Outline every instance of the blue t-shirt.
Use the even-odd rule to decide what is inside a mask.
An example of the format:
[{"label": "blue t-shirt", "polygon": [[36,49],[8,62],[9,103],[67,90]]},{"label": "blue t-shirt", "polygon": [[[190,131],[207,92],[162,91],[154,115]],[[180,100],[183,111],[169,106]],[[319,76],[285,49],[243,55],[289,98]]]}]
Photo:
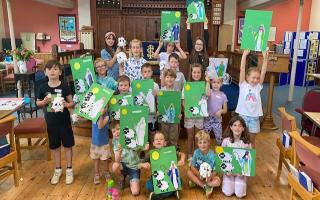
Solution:
[{"label": "blue t-shirt", "polygon": [[[118,80],[119,74],[119,65],[116,61],[112,67],[108,68],[108,70],[107,75],[111,77],[115,80]],[[107,61],[111,60],[112,58],[112,57],[108,52],[106,49],[102,49],[101,52],[101,58]],[[113,53],[115,52],[112,48]]]},{"label": "blue t-shirt", "polygon": [[215,153],[211,150],[211,148],[207,154],[202,154],[202,153],[198,147],[194,152],[192,159],[192,166],[199,170],[200,169],[200,165],[204,162],[208,163],[214,171],[215,167],[214,154]]},{"label": "blue t-shirt", "polygon": [[101,129],[98,128],[98,122],[93,122],[92,125],[92,144],[97,146],[101,146],[106,145],[109,143],[109,136],[108,127],[107,125],[105,126]]},{"label": "blue t-shirt", "polygon": [[117,81],[115,81],[112,77],[108,76],[102,77],[97,76],[97,83],[112,90],[116,90],[118,85]]}]

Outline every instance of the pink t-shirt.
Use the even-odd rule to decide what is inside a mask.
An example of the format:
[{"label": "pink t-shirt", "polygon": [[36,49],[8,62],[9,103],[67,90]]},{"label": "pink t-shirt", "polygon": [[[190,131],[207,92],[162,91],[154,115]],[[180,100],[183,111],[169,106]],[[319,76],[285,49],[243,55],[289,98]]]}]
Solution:
[{"label": "pink t-shirt", "polygon": [[215,91],[211,89],[211,94],[208,99],[208,111],[210,116],[214,116],[216,112],[223,108],[224,103],[228,101],[226,96],[223,92],[219,91]]}]

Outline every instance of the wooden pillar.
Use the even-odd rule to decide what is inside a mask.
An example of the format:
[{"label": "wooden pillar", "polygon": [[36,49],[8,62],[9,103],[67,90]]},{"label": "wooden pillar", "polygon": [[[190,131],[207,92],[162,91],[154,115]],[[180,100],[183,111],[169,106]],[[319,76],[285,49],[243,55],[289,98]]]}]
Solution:
[{"label": "wooden pillar", "polygon": [[274,123],[273,120],[272,112],[273,98],[274,89],[275,77],[275,73],[271,71],[270,82],[268,93],[268,96],[267,111],[263,120],[262,124],[262,128],[265,129],[270,130],[274,130],[278,128]]}]

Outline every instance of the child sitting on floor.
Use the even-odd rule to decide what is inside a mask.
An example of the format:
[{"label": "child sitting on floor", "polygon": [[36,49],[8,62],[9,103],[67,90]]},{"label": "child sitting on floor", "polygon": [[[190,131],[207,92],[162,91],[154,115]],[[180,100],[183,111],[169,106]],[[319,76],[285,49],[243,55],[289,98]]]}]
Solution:
[{"label": "child sitting on floor", "polygon": [[[220,186],[221,182],[219,177],[214,170],[215,168],[214,154],[213,150],[210,149],[210,135],[204,131],[202,130],[196,133],[196,139],[198,146],[198,147],[194,152],[190,169],[187,171],[187,175],[190,181],[189,182],[189,187],[195,187],[194,183],[204,189],[207,197],[208,197],[212,194],[213,188],[213,187],[217,187]],[[212,170],[210,176],[205,178],[200,175],[200,167],[203,163],[207,163],[211,168]]]},{"label": "child sitting on floor", "polygon": [[[168,197],[176,193],[177,198],[179,199],[179,195],[178,191],[174,192],[169,192],[157,195],[153,193],[154,190],[152,178],[150,178],[146,183],[146,187],[149,192],[151,192],[149,196],[149,200],[153,199],[162,198]],[[153,141],[153,145],[155,149],[159,149],[166,146],[167,143],[166,142],[165,137],[163,133],[158,131],[154,135]],[[179,151],[179,149],[177,149],[177,156],[181,158],[180,159],[178,162],[178,166],[183,166],[185,162],[185,154]],[[149,155],[147,155],[145,161],[150,163],[150,159]],[[149,163],[147,163],[146,167],[149,169],[150,167]]]}]

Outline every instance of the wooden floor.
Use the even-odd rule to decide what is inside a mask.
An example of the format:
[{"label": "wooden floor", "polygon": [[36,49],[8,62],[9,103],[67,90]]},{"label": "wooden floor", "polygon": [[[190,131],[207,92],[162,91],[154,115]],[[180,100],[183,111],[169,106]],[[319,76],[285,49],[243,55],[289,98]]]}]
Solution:
[{"label": "wooden floor", "polygon": [[[64,173],[59,184],[55,186],[51,185],[49,181],[53,171],[54,164],[53,160],[46,161],[45,151],[40,149],[31,151],[27,150],[23,151],[23,163],[20,172],[21,178],[19,187],[14,187],[12,176],[0,182],[0,199],[6,200],[21,199],[52,199],[56,200],[63,199],[105,199],[105,188],[104,184],[96,186],[93,183],[93,164],[89,156],[89,152],[90,138],[76,136],[76,145],[74,148],[74,158],[73,167],[75,175],[75,182],[71,185],[65,185],[65,178]],[[257,136],[257,168],[255,177],[249,178],[248,183],[247,199],[254,199],[265,200],[274,199],[278,200],[283,199],[288,199],[289,195],[289,187],[287,181],[287,170],[283,168],[282,173],[279,179],[276,178],[279,153],[275,143],[276,138],[278,135],[277,131],[267,132],[264,131]],[[187,185],[186,172],[188,166],[183,166],[181,171],[184,184],[182,192],[180,193],[181,199],[205,199],[204,192],[200,189],[189,189]],[[121,199],[147,199],[148,193],[144,187],[148,174],[145,170],[142,174],[141,188],[142,188],[140,196],[136,197],[131,196],[128,186],[121,194]],[[212,199],[237,199],[235,198],[225,197],[222,193],[220,188],[216,188],[213,193]],[[180,139],[179,143],[185,148],[186,139]],[[65,166],[65,161],[62,165]]]}]

